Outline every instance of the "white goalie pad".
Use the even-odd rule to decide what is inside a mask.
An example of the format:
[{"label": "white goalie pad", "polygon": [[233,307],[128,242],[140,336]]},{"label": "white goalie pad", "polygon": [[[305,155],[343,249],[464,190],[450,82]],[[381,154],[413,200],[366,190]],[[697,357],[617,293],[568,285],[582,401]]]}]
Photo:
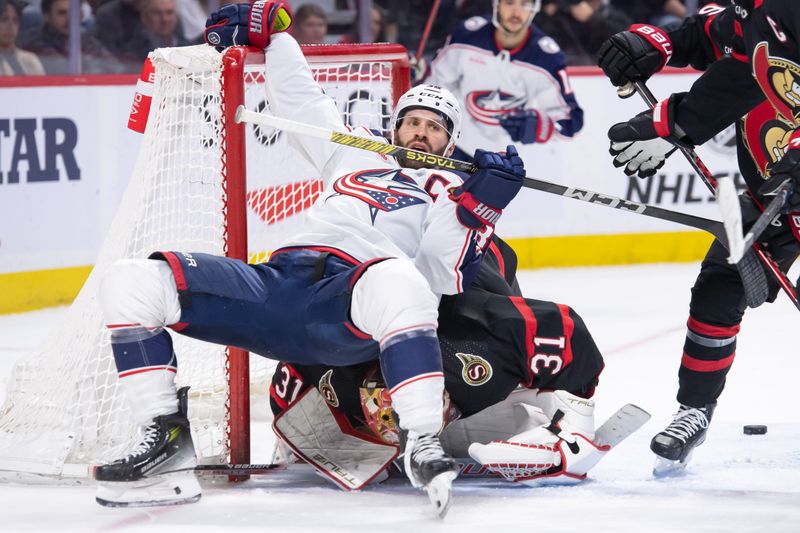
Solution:
[{"label": "white goalie pad", "polygon": [[314,467],[316,471],[345,490],[359,490],[368,484],[387,468],[399,453],[399,448],[385,443],[355,430],[343,415],[330,408],[320,393],[312,386],[275,419],[272,427],[280,439],[290,447],[293,452]]}]

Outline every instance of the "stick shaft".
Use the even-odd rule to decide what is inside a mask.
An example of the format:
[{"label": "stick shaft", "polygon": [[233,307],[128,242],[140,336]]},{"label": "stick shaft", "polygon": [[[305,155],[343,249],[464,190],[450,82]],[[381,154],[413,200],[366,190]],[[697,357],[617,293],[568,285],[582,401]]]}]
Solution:
[{"label": "stick shaft", "polygon": [[[262,113],[256,113],[241,107],[236,112],[237,121],[268,125],[292,133],[308,135],[339,144],[396,157],[423,161],[426,166],[469,173],[474,173],[476,168],[473,164],[384,143],[377,140],[348,133],[339,132]],[[723,243],[727,243],[723,225],[719,222],[683,213],[626,200],[594,191],[566,186],[534,178],[525,177],[522,184],[527,188],[628,212],[677,223],[709,232]]]}]

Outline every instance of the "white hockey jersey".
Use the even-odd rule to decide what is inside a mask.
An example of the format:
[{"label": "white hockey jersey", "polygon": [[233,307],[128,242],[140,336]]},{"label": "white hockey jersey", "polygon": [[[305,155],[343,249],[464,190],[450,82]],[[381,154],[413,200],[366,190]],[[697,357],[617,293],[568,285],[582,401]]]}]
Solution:
[{"label": "white hockey jersey", "polygon": [[[463,226],[456,217],[457,204],[448,198],[448,190],[464,182],[458,174],[439,170],[401,168],[393,158],[300,135],[291,135],[291,141],[315,166],[325,184],[325,189],[309,211],[302,231],[290,239],[284,246],[322,246],[335,248],[361,261],[383,257],[400,257],[410,259],[427,279],[434,293],[453,294],[463,291],[477,271],[483,251],[493,232],[492,227],[479,232]],[[278,116],[339,131],[348,131],[332,99],[325,95],[313,78],[300,48],[291,36],[281,33],[272,36],[272,41],[265,51],[269,75],[266,87],[271,112]],[[359,128],[353,133],[372,137],[368,129]]]},{"label": "white hockey jersey", "polygon": [[[457,147],[471,157],[477,148],[493,150],[504,150],[507,144],[515,144],[499,122],[499,117],[519,109],[534,109],[547,117],[552,127],[541,128],[537,142],[547,142],[552,137],[565,139],[573,136],[583,127],[583,113],[571,89],[566,69],[566,59],[556,42],[534,25],[530,27],[528,38],[514,50],[503,49],[496,43],[494,26],[484,17],[471,17],[456,29],[432,63],[431,71],[425,82],[440,85],[452,91],[462,104],[464,115],[461,139]],[[526,146],[517,143],[517,148],[525,161],[534,162]]]}]

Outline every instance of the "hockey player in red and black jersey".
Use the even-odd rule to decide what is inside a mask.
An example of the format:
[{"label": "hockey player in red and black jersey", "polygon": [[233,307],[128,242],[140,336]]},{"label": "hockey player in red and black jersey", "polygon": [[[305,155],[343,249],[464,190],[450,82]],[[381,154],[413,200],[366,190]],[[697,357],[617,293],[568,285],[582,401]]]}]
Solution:
[{"label": "hockey player in red and black jersey", "polygon": [[[614,85],[620,86],[633,81],[644,81],[667,64],[680,67],[689,65],[704,72],[687,93],[673,94],[654,108],[608,130],[615,166],[624,166],[626,174],[646,178],[653,176],[679,145],[700,145],[731,124],[736,123],[738,163],[749,190],[739,198],[745,232],[786,179],[795,185],[783,212],[759,238],[758,243],[785,272],[800,254],[800,48],[800,3],[775,0],[735,0],[728,8],[711,4],[676,27],[662,29],[639,24],[610,38],[601,48],[599,64]],[[726,261],[727,252],[719,242],[713,243],[705,258],[692,291],[688,326],[679,373],[678,412],[667,428],[652,439],[651,448],[657,455],[656,473],[677,472],[689,461],[693,448],[705,441],[706,431],[736,352],[736,337],[747,305],[741,280],[736,268]],[[773,281],[769,301],[775,300],[779,287]]]},{"label": "hockey player in red and black jersey", "polygon": [[[545,482],[569,483],[584,479],[587,472],[609,448],[594,445],[593,395],[603,364],[602,356],[581,317],[567,305],[523,298],[515,279],[516,257],[512,249],[496,236],[473,284],[460,295],[443,297],[439,309],[439,337],[449,402],[447,421],[454,422],[443,433],[443,443],[454,456],[466,457],[467,453],[488,469],[513,480],[537,484]],[[294,435],[281,434],[282,416],[309,389],[317,389],[329,407],[346,416],[348,429],[367,438],[377,438],[389,445],[398,443],[388,395],[384,393],[379,365],[371,363],[346,367],[314,366],[281,363],[274,374],[270,394],[276,429],[293,451],[345,488],[357,488],[350,479],[338,478],[322,466]],[[567,444],[577,439],[580,444],[573,452]],[[564,417],[551,423],[559,409]],[[334,432],[341,431],[341,418]],[[514,403],[526,406],[513,408]]]}]

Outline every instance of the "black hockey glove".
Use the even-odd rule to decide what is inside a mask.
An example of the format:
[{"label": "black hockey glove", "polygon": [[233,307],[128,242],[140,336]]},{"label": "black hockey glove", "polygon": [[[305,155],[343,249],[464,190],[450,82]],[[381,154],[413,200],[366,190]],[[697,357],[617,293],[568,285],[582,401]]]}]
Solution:
[{"label": "black hockey glove", "polygon": [[791,180],[793,185],[793,189],[788,197],[787,201],[784,205],[782,211],[784,213],[800,210],[800,130],[797,130],[789,140],[784,156],[776,163],[772,167],[769,173],[770,177],[759,189],[759,193],[766,196],[775,195],[783,183],[787,180]]},{"label": "black hockey glove", "polygon": [[475,150],[474,161],[478,170],[450,194],[449,198],[458,203],[457,216],[460,222],[465,226],[472,229],[478,229],[484,226],[494,226],[505,208],[520,190],[525,176],[524,164],[514,145],[509,145],[505,154],[479,150]]},{"label": "black hockey glove", "polygon": [[603,43],[598,52],[598,64],[614,86],[622,86],[629,82],[646,80],[655,73],[662,69],[672,55],[672,45],[668,36],[664,31],[654,26],[636,24],[627,31],[617,33]]},{"label": "black hockey glove", "polygon": [[614,156],[613,163],[616,168],[623,167],[626,175],[647,178],[653,176],[664,164],[667,158],[680,146],[691,147],[690,144],[673,133],[677,128],[674,122],[674,107],[677,100],[674,95],[668,99],[656,105],[654,109],[643,112],[628,121],[613,125],[607,134],[611,142],[609,153]]}]

